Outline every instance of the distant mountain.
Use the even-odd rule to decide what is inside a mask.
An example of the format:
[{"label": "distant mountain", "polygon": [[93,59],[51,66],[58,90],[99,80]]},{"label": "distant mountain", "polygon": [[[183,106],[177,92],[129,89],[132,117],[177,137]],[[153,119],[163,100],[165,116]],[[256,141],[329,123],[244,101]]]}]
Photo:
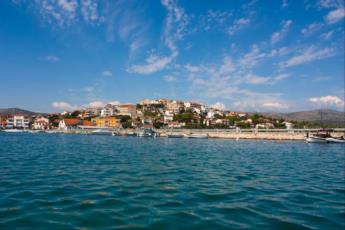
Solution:
[{"label": "distant mountain", "polygon": [[323,124],[328,125],[338,125],[344,127],[345,125],[345,113],[333,110],[311,110],[309,111],[292,112],[288,113],[273,113],[275,112],[268,113],[270,112],[264,113],[258,113],[266,116],[276,118],[282,118],[286,120],[304,121],[316,123],[320,123],[321,119],[321,113],[322,115],[322,120]]},{"label": "distant mountain", "polygon": [[35,112],[30,111],[21,109],[19,108],[7,108],[5,109],[0,109],[0,115],[10,115],[17,114],[29,116],[38,115],[45,115],[45,113]]}]

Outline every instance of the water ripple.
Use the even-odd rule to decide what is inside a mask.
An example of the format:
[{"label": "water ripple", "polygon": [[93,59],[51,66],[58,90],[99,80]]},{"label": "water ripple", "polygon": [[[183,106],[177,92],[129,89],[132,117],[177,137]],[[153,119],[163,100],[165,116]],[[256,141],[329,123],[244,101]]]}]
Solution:
[{"label": "water ripple", "polygon": [[285,142],[284,144],[268,141],[195,140],[181,139],[155,139],[96,136],[32,134],[10,134],[0,133],[0,229],[204,229],[345,229],[344,145],[310,145],[300,142]]}]

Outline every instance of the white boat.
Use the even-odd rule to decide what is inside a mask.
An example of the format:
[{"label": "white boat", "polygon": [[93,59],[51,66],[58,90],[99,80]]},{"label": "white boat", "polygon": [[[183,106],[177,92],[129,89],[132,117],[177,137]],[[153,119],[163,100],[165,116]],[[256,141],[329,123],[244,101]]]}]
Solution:
[{"label": "white boat", "polygon": [[315,134],[311,136],[310,137],[308,132],[306,139],[306,142],[311,143],[345,143],[345,141],[343,137],[337,138],[331,136],[330,133],[333,130],[329,129],[321,129]]},{"label": "white boat", "polygon": [[327,139],[325,138],[318,137],[314,136],[310,137],[307,137],[306,140],[307,143],[328,143]]},{"label": "white boat", "polygon": [[207,139],[208,137],[208,135],[206,134],[191,134],[187,135],[188,138],[203,139]]},{"label": "white boat", "polygon": [[6,132],[15,133],[24,132],[24,130],[16,129],[6,129],[2,131]]},{"label": "white boat", "polygon": [[325,139],[329,142],[327,143],[344,143],[345,145],[345,139],[341,138],[336,138],[332,137],[331,138],[327,138]]},{"label": "white boat", "polygon": [[102,135],[112,135],[112,131],[103,129],[99,129],[91,131],[91,134]]}]

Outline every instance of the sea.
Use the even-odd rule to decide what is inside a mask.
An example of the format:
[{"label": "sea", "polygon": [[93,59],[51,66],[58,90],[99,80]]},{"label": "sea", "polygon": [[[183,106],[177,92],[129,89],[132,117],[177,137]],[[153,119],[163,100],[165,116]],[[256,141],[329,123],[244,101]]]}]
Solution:
[{"label": "sea", "polygon": [[110,136],[34,133],[0,133],[0,230],[24,229],[212,229],[345,229],[345,144],[308,144],[301,141],[267,141],[208,139],[118,137]]}]

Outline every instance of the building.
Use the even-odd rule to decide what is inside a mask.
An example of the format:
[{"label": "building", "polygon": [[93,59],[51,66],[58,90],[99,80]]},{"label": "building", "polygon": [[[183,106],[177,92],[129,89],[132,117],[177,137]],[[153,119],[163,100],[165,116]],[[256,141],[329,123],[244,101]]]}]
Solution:
[{"label": "building", "polygon": [[49,129],[49,119],[42,116],[37,116],[34,120],[32,125],[32,129],[39,130],[45,130]]},{"label": "building", "polygon": [[106,127],[115,128],[119,126],[120,122],[117,118],[112,116],[113,117],[100,117],[92,118],[91,122],[95,125],[99,127]]},{"label": "building", "polygon": [[255,128],[258,129],[269,129],[274,128],[274,125],[271,123],[267,122],[265,123],[261,123],[256,125]]},{"label": "building", "polygon": [[180,128],[184,126],[185,126],[185,125],[184,121],[183,123],[181,123],[177,121],[170,121],[172,122],[168,122],[168,128]]},{"label": "building", "polygon": [[170,110],[166,110],[164,114],[164,123],[167,124],[169,122],[173,121],[174,116],[174,112]]},{"label": "building", "polygon": [[13,115],[8,117],[6,123],[6,128],[29,128],[30,124],[30,118],[28,116],[20,115]]},{"label": "building", "polygon": [[136,105],[130,104],[125,104],[117,106],[118,112],[117,116],[118,115],[124,115],[129,116],[133,118],[137,117],[136,109]]},{"label": "building", "polygon": [[285,121],[283,123],[285,126],[287,130],[288,128],[288,130],[293,128],[294,124],[293,126],[293,123]]},{"label": "building", "polygon": [[103,109],[102,108],[100,114],[103,118],[104,117],[114,116],[116,112],[116,110],[115,106],[111,104],[107,104]]},{"label": "building", "polygon": [[97,116],[101,115],[102,108],[86,108],[82,113],[82,118],[96,117]]}]

